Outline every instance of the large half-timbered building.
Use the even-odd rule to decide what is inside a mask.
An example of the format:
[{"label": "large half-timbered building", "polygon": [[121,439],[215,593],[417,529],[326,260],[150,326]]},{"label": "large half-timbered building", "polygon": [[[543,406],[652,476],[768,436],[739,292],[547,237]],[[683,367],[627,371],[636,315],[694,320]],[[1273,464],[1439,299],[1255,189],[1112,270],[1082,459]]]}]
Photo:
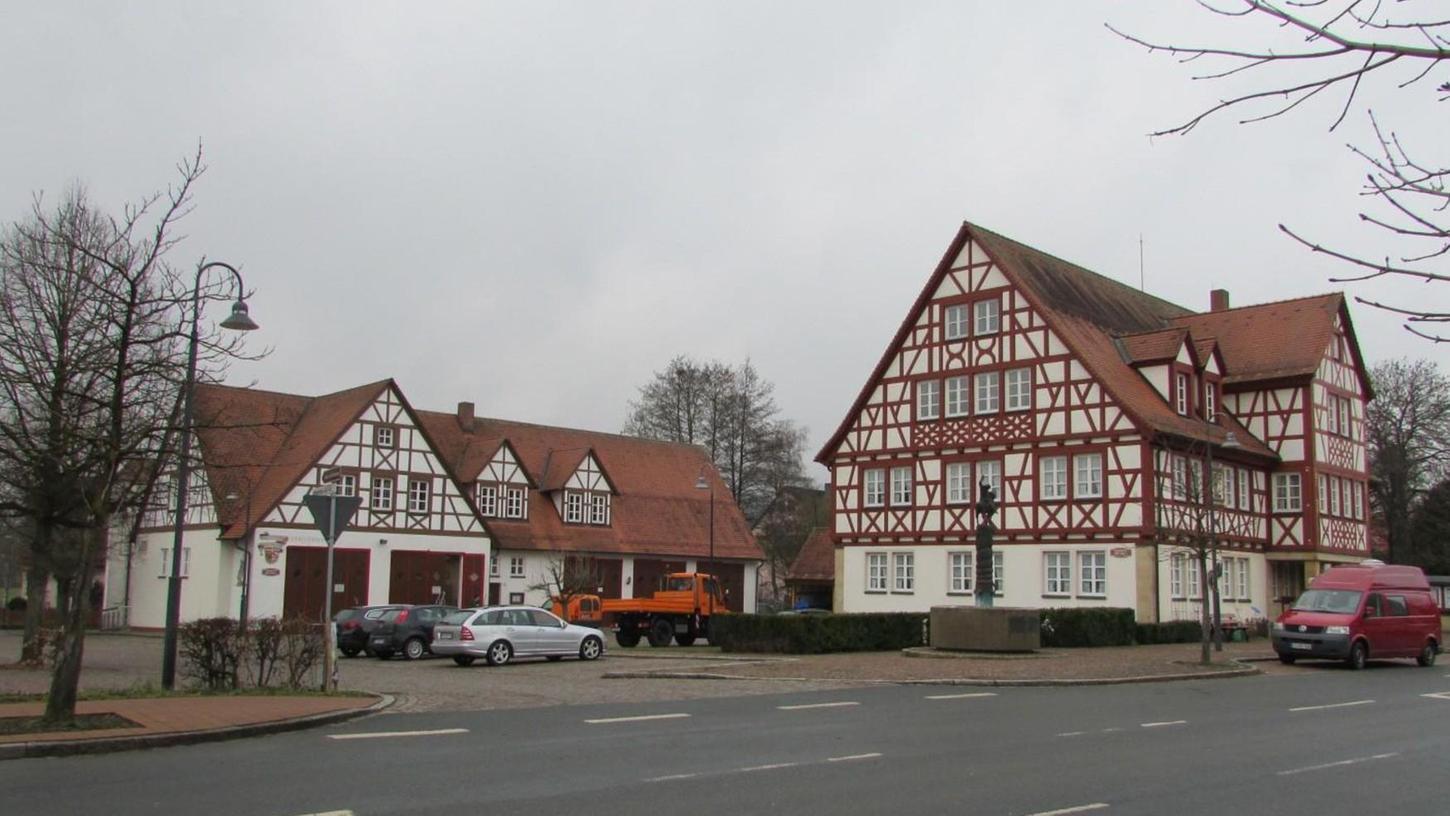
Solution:
[{"label": "large half-timbered building", "polygon": [[969,223],[959,231],[844,419],[816,458],[830,470],[837,611],[922,610],[938,604],[972,604],[974,506],[982,480],[992,485],[999,500],[994,568],[1000,605],[1028,607],[1098,605],[1134,608],[1140,622],[1194,618],[1200,592],[1197,560],[1175,542],[1174,532],[1192,526],[1217,535],[1224,611],[1248,619],[1268,616],[1329,563],[1366,558],[1367,472],[1364,419],[1370,387],[1343,296],[1337,293],[1230,309],[1226,291],[1211,292],[1211,311],[1195,313]]},{"label": "large half-timbered building", "polygon": [[[182,619],[222,616],[318,616],[325,596],[326,546],[302,500],[326,480],[362,503],[334,551],[333,607],[378,603],[543,603],[550,579],[563,571],[566,558],[591,565],[606,598],[647,594],[664,572],[699,568],[719,573],[735,607],[753,609],[756,572],[763,555],[705,451],[695,447],[592,432],[475,417],[471,402],[450,413],[416,410],[391,379],[317,397],[211,385],[198,386],[195,441],[200,464],[189,481],[187,518],[183,526]],[[142,628],[162,626],[174,533],[175,483],[163,476],[131,542],[118,543],[108,566],[106,604],[127,607],[127,624]],[[696,487],[702,475],[713,491]],[[713,534],[715,562],[707,561]]]}]

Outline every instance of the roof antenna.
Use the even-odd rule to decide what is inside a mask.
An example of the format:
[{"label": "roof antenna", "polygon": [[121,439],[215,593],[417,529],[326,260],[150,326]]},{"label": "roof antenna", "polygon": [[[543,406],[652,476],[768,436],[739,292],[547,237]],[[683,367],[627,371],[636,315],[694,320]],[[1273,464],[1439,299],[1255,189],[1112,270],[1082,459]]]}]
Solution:
[{"label": "roof antenna", "polygon": [[1144,292],[1144,264],[1143,241],[1142,233],[1140,232],[1139,240],[1140,258],[1140,292]]}]

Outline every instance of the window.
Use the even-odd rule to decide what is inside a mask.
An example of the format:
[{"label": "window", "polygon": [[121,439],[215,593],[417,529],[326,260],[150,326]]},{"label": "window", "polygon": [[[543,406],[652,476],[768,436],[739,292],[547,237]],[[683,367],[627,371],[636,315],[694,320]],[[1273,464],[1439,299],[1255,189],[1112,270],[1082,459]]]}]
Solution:
[{"label": "window", "polygon": [[1342,508],[1341,499],[1341,479],[1338,477],[1329,477],[1330,495],[1330,514],[1337,516],[1341,515]]},{"label": "window", "polygon": [[996,413],[1000,407],[1000,380],[997,372],[978,373],[974,378],[975,392],[975,414]]},{"label": "window", "polygon": [[904,467],[895,467],[891,469],[891,504],[898,506],[909,506],[912,502],[912,470],[910,466]]},{"label": "window", "polygon": [[1339,428],[1341,434],[1347,437],[1352,436],[1351,432],[1350,411],[1350,403],[1348,399],[1341,397],[1336,398],[1337,406]]},{"label": "window", "polygon": [[1186,461],[1182,456],[1172,455],[1171,459],[1172,463],[1171,491],[1173,498],[1182,500],[1187,497],[1187,484]]},{"label": "window", "polygon": [[1044,557],[1046,576],[1045,595],[1069,595],[1071,591],[1071,557],[1069,552],[1045,552]]},{"label": "window", "polygon": [[1176,375],[1176,410],[1178,414],[1186,416],[1188,413],[1188,378],[1186,374],[1181,373]]},{"label": "window", "polygon": [[376,447],[385,448],[393,448],[396,444],[396,437],[395,430],[392,426],[382,425],[374,425],[373,443]]},{"label": "window", "polygon": [[489,560],[489,575],[492,577],[498,577],[500,573],[499,568],[499,562],[497,557],[496,557]]},{"label": "window", "polygon": [[1253,511],[1249,480],[1250,474],[1248,470],[1239,470],[1237,474],[1238,486],[1238,495],[1239,507],[1244,510]]},{"label": "window", "polygon": [[429,504],[431,480],[427,478],[409,477],[408,512],[413,513],[427,513],[429,509]]},{"label": "window", "polygon": [[1205,490],[1207,486],[1204,480],[1203,461],[1192,459],[1187,461],[1190,476],[1189,487],[1189,499],[1196,501],[1200,501],[1204,498]]},{"label": "window", "polygon": [[1327,426],[1326,430],[1331,434],[1339,434],[1340,430],[1338,404],[1339,406],[1339,397],[1333,395],[1329,395],[1328,400],[1326,423]]},{"label": "window", "polygon": [[1101,498],[1103,482],[1102,459],[1101,454],[1079,454],[1074,457],[1076,476],[1074,484],[1074,496],[1079,499],[1090,498]]},{"label": "window", "polygon": [[967,337],[967,307],[963,305],[947,306],[944,311],[945,339],[950,340],[961,339]]},{"label": "window", "polygon": [[893,591],[908,593],[914,591],[914,554],[906,552],[893,553],[894,573]]},{"label": "window", "polygon": [[[172,574],[172,548],[160,548],[161,562],[161,570],[160,577],[165,578],[169,578]],[[182,561],[180,575],[182,579],[189,577],[189,564],[191,547],[182,547]]]},{"label": "window", "polygon": [[1004,552],[997,551],[993,553],[993,565],[992,569],[994,594],[998,595],[1002,594],[1004,586]]},{"label": "window", "polygon": [[341,475],[339,482],[340,491],[339,495],[349,497],[353,497],[357,495],[357,474],[348,473]]},{"label": "window", "polygon": [[972,588],[974,561],[974,555],[971,551],[949,553],[949,593],[972,593]]},{"label": "window", "polygon": [[1080,594],[1091,596],[1106,596],[1106,553],[1101,551],[1079,552],[1080,586]]},{"label": "window", "polygon": [[394,479],[390,477],[373,476],[372,481],[371,507],[375,510],[382,511],[389,511],[393,510],[394,492]]},{"label": "window", "polygon": [[1006,385],[1006,410],[1010,411],[1031,409],[1032,405],[1032,380],[1031,369],[1027,368],[1009,370],[1005,373]]},{"label": "window", "polygon": [[1317,493],[1317,506],[1322,513],[1328,506],[1328,500],[1327,477],[1323,474],[1316,475]]},{"label": "window", "polygon": [[1223,475],[1225,498],[1224,505],[1230,508],[1237,508],[1239,503],[1236,494],[1235,486],[1236,484],[1235,469],[1230,466],[1224,466]]},{"label": "window", "polygon": [[977,301],[974,307],[975,318],[974,331],[977,335],[999,332],[1000,328],[1000,301],[996,299]]},{"label": "window", "polygon": [[1301,508],[1301,475],[1297,473],[1274,473],[1273,477],[1274,499],[1274,512],[1299,512]]},{"label": "window", "polygon": [[1210,422],[1216,422],[1216,387],[1214,383],[1209,382],[1205,384],[1205,402],[1204,407],[1205,415],[1205,419]]},{"label": "window", "polygon": [[968,389],[966,376],[946,378],[945,416],[950,417],[961,416],[967,414],[968,402]]},{"label": "window", "polygon": [[610,495],[602,493],[596,493],[591,495],[590,506],[590,523],[596,525],[605,525],[609,524]]},{"label": "window", "polygon": [[1184,569],[1185,557],[1180,553],[1175,553],[1172,557],[1170,563],[1170,596],[1175,599],[1185,598],[1184,583]]},{"label": "window", "polygon": [[979,485],[984,479],[992,488],[1000,508],[1003,499],[1002,474],[1002,466],[1000,461],[990,460],[976,462],[977,473],[976,481]]},{"label": "window", "polygon": [[490,484],[479,484],[477,490],[479,511],[482,516],[489,517],[497,516],[498,510],[498,486]]},{"label": "window", "polygon": [[1362,521],[1364,518],[1364,508],[1363,504],[1364,494],[1364,486],[1358,482],[1353,485],[1353,517]]},{"label": "window", "polygon": [[918,420],[934,420],[940,418],[940,382],[936,380],[924,380],[917,383],[917,396],[916,415]]},{"label": "window", "polygon": [[970,463],[960,462],[947,464],[947,504],[965,504],[972,503],[973,488]]},{"label": "window", "polygon": [[1237,559],[1238,564],[1238,568],[1236,576],[1236,593],[1238,598],[1242,600],[1247,601],[1251,599],[1249,569],[1250,561],[1246,558]]},{"label": "window", "polygon": [[1040,465],[1040,484],[1039,497],[1044,500],[1059,500],[1067,498],[1067,457],[1063,456],[1042,457]]},{"label": "window", "polygon": [[1187,569],[1187,597],[1190,599],[1199,599],[1201,596],[1201,572],[1199,567],[1199,563],[1195,557],[1190,557],[1186,559]]},{"label": "window", "polygon": [[882,507],[885,503],[885,474],[883,470],[875,469],[864,471],[864,503],[866,507]]},{"label": "window", "polygon": [[885,592],[888,588],[888,577],[887,554],[880,552],[866,553],[867,563],[867,592]]},{"label": "window", "polygon": [[526,517],[526,489],[521,487],[507,489],[506,512],[507,517],[512,518],[521,519]]},{"label": "window", "polygon": [[509,574],[511,578],[521,578],[525,577],[525,573],[524,558],[515,556],[510,558],[510,565]]},{"label": "window", "polygon": [[1211,496],[1215,505],[1222,506],[1228,504],[1230,485],[1227,480],[1227,475],[1224,466],[1215,463],[1211,472]]},{"label": "window", "polygon": [[566,523],[583,523],[584,519],[583,500],[583,494],[573,491],[566,491],[564,495],[564,519]]}]

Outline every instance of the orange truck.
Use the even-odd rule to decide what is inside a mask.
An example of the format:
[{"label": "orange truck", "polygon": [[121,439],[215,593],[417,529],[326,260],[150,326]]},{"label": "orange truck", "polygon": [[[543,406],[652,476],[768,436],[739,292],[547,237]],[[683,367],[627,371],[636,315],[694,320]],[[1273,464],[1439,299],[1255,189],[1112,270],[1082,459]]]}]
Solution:
[{"label": "orange truck", "polygon": [[670,573],[664,580],[661,588],[648,598],[603,599],[601,612],[614,620],[616,641],[622,647],[635,647],[643,636],[653,647],[667,646],[672,639],[681,646],[689,646],[698,638],[709,638],[710,621],[716,615],[729,613],[724,595],[715,576],[705,573]]}]

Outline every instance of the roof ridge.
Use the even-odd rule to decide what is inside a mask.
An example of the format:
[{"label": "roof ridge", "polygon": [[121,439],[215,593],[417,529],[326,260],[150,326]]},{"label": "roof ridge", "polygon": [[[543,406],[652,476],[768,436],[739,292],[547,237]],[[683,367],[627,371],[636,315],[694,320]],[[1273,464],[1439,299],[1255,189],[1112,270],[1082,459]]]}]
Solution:
[{"label": "roof ridge", "polygon": [[1323,298],[1344,297],[1344,293],[1340,291],[1273,300],[1255,303],[1207,312],[1193,312],[1175,319],[1175,320],[1188,318],[1205,317],[1236,311],[1252,309]]},{"label": "roof ridge", "polygon": [[[703,448],[703,443],[691,443],[649,438],[622,433],[559,425],[554,425],[495,417],[475,416],[475,423],[491,422],[502,424],[593,435],[673,446],[680,446],[692,448]],[[453,412],[421,409],[416,409],[421,413],[445,416],[453,416]],[[570,448],[560,448],[560,452],[570,450]]]}]

